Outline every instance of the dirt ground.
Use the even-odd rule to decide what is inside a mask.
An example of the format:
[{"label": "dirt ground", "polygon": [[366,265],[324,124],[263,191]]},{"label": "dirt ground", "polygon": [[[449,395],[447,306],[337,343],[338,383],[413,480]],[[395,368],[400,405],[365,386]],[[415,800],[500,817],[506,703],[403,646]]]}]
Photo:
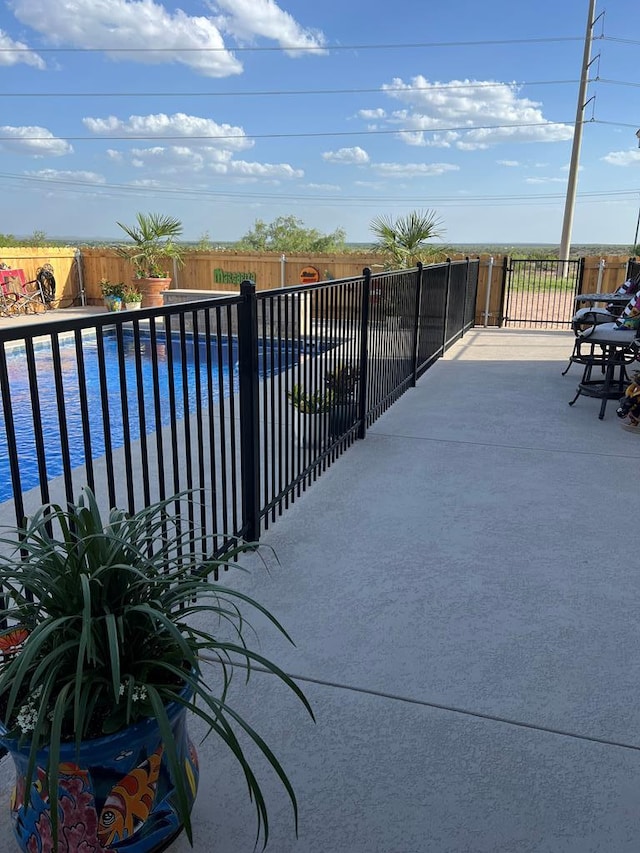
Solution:
[{"label": "dirt ground", "polygon": [[573,291],[548,290],[539,292],[519,291],[512,292],[508,303],[505,307],[505,312],[509,319],[508,326],[515,328],[537,328],[541,329],[550,328],[567,329],[575,311],[574,296]]}]

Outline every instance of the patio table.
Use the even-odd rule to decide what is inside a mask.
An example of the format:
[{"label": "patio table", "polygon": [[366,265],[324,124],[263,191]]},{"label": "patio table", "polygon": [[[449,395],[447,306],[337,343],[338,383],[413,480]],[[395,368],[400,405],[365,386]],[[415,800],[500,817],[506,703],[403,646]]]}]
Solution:
[{"label": "patio table", "polygon": [[599,302],[609,303],[622,306],[630,300],[632,295],[628,294],[602,293],[585,293],[579,294],[575,297],[575,303],[584,302],[588,303],[592,305]]}]

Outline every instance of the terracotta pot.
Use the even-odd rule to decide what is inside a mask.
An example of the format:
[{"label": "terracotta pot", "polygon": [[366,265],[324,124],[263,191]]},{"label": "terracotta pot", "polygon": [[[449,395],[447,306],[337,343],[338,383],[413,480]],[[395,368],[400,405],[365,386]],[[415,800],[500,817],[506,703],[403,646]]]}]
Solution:
[{"label": "terracotta pot", "polygon": [[[175,807],[176,792],[166,764],[164,745],[155,719],[149,718],[113,735],[83,742],[77,754],[74,743],[63,744],[59,769],[59,830],[60,850],[74,850],[97,853],[104,850],[149,853],[164,850],[182,829]],[[8,739],[0,726],[0,739],[13,759],[16,770],[16,784],[11,800],[14,833],[19,849],[25,853],[52,853],[50,808],[45,774],[48,750],[38,752],[30,795],[26,804],[25,780],[30,745]],[[185,708],[176,702],[167,707],[180,762],[183,768],[190,809],[195,799],[198,780],[197,755],[187,733]]]},{"label": "terracotta pot", "polygon": [[150,307],[158,307],[163,305],[162,292],[170,288],[171,278],[147,278],[140,279],[136,278],[134,281],[136,288],[141,292],[143,297],[141,305],[145,308]]}]

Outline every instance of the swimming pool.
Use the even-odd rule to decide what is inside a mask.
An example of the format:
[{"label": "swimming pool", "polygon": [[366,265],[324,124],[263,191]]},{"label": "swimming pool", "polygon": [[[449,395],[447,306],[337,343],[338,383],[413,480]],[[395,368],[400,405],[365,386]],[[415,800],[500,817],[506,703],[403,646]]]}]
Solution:
[{"label": "swimming pool", "polygon": [[[212,390],[211,402],[215,402],[238,391],[237,340],[211,341],[211,377],[207,371],[206,343],[186,337],[186,371],[184,371],[180,346],[174,341],[169,354],[165,338],[158,336],[153,353],[151,338],[141,333],[139,350],[145,430],[148,434],[171,423],[170,384],[174,394],[176,420],[182,419],[185,413],[184,404],[183,373],[187,374],[188,411],[193,412],[198,404],[196,393],[198,377],[203,388]],[[106,410],[110,426],[111,448],[115,450],[123,446],[125,439],[123,423],[117,341],[115,331],[109,330],[103,334],[106,371],[106,403],[103,407],[100,385],[98,346],[95,332],[83,338],[83,355],[87,388],[92,458],[97,459],[105,454],[103,419]],[[32,404],[24,348],[7,351],[8,376],[23,492],[39,484]],[[45,446],[47,478],[51,479],[63,473],[62,455],[51,347],[40,343],[35,350],[37,381]],[[79,380],[74,340],[70,338],[60,340],[65,410],[71,466],[75,468],[85,463]],[[125,332],[124,366],[130,439],[135,440],[140,437],[135,343],[132,335]],[[271,345],[259,347],[259,375],[264,378],[293,366],[301,348],[294,342],[273,351]],[[4,416],[0,410],[0,502],[13,497]],[[154,386],[160,398],[160,423],[156,419]]]}]

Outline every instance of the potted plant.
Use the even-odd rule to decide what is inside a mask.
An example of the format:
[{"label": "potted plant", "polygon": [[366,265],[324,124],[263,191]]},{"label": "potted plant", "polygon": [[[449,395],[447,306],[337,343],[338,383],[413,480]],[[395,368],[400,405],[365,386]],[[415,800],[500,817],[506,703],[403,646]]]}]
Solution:
[{"label": "potted plant", "polygon": [[116,283],[110,282],[108,279],[104,278],[100,280],[100,285],[105,305],[108,311],[120,311],[122,307],[125,290],[123,282]]},{"label": "potted plant", "polygon": [[[296,410],[298,409],[306,422],[303,427],[302,436],[303,446],[310,446],[316,450],[320,448],[325,431],[324,425],[326,414],[327,418],[329,439],[334,439],[345,433],[353,423],[355,418],[356,391],[359,380],[359,371],[351,365],[339,365],[325,374],[323,381],[323,388],[308,391],[296,384],[288,394],[288,398]],[[298,426],[294,417],[294,429]]]},{"label": "potted plant", "polygon": [[134,279],[137,287],[143,294],[142,304],[146,307],[162,305],[161,292],[169,288],[172,279],[167,268],[168,261],[175,261],[179,265],[184,264],[184,248],[174,241],[182,232],[182,223],[174,217],[152,213],[137,213],[137,225],[130,226],[117,222],[118,226],[129,236],[134,245],[121,245],[114,247],[117,254],[130,262],[134,269]]},{"label": "potted plant", "polygon": [[341,436],[352,426],[356,418],[356,391],[360,376],[359,371],[351,365],[340,365],[325,376],[325,386],[331,398],[330,427],[330,434],[334,438]]},{"label": "potted plant", "polygon": [[139,290],[132,286],[125,288],[123,300],[125,310],[136,310],[140,309],[142,300],[142,294]]},{"label": "potted plant", "polygon": [[300,414],[295,414],[293,418],[293,427],[294,435],[302,447],[317,451],[321,449],[326,431],[325,425],[327,413],[331,411],[331,398],[326,390],[317,390],[309,393],[296,384],[287,395],[294,408]]},{"label": "potted plant", "polygon": [[[116,508],[104,521],[93,493],[85,487],[77,501],[66,508],[53,504],[43,507],[19,529],[0,541],[4,555],[11,544],[15,553],[0,557],[0,586],[5,597],[0,617],[10,627],[0,638],[0,743],[10,752],[16,767],[16,787],[12,802],[15,836],[22,852],[53,853],[60,838],[60,851],[72,850],[134,849],[138,853],[162,850],[184,828],[191,842],[190,812],[197,792],[198,760],[186,730],[185,712],[195,713],[231,749],[243,769],[266,844],[269,832],[263,793],[234,729],[248,737],[273,767],[291,798],[297,823],[296,797],[283,768],[253,728],[228,703],[227,694],[234,662],[249,670],[255,662],[282,680],[312,712],[302,692],[288,676],[249,645],[245,610],[259,612],[289,639],[279,622],[260,604],[243,593],[208,578],[221,565],[232,567],[237,556],[255,546],[241,545],[219,560],[202,556],[213,546],[175,509],[190,496],[178,495],[130,515]],[[200,664],[203,654],[219,664],[206,673],[217,683],[210,687]]]},{"label": "potted plant", "polygon": [[386,329],[396,329],[401,327],[402,312],[397,299],[394,295],[388,294],[384,294],[381,301],[381,307]]}]

